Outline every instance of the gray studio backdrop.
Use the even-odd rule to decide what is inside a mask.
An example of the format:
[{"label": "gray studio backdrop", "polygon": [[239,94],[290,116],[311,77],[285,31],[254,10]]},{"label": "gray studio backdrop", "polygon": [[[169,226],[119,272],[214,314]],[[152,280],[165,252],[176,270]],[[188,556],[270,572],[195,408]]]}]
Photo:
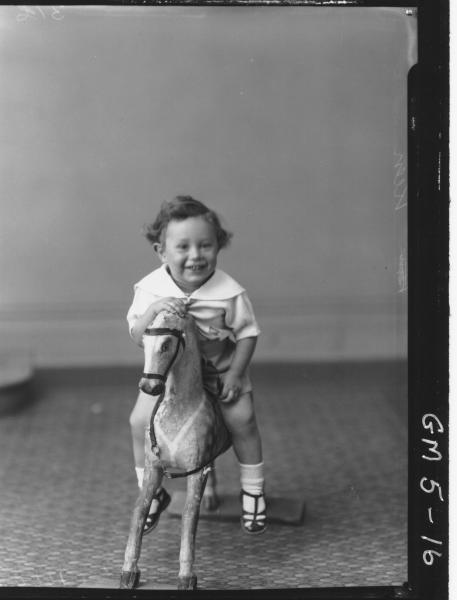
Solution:
[{"label": "gray studio backdrop", "polygon": [[344,360],[405,358],[406,346],[406,207],[406,76],[416,59],[416,19],[411,10],[400,8],[297,7],[38,7],[1,6],[0,13],[0,349],[31,352],[35,365],[125,365],[141,362],[141,353],[129,339],[125,320],[134,282],[158,265],[150,246],[140,234],[142,224],[153,219],[161,201],[180,193],[191,194],[215,208],[234,235],[232,246],[220,255],[220,266],[247,287],[263,330],[255,360]]}]

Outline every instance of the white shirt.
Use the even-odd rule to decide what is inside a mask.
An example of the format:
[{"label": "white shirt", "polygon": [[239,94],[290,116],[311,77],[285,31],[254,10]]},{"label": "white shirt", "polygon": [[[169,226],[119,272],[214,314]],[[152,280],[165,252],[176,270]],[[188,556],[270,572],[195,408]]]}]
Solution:
[{"label": "white shirt", "polygon": [[152,303],[163,297],[184,298],[188,306],[188,313],[195,318],[203,353],[215,363],[226,362],[234,351],[234,342],[247,337],[257,337],[260,333],[251,303],[244,288],[230,276],[220,269],[216,269],[213,275],[200,287],[189,294],[184,293],[176,284],[164,265],[155,270],[134,285],[134,298],[127,315],[130,332],[136,319],[143,314]]}]

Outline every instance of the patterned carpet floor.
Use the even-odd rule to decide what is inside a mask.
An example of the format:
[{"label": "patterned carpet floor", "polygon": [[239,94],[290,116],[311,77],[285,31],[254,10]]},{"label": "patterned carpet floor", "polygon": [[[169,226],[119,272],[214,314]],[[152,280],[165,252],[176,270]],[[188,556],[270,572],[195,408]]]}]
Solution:
[{"label": "patterned carpet floor", "polygon": [[[263,440],[268,494],[305,501],[307,518],[298,526],[271,523],[263,536],[246,536],[235,522],[200,521],[197,536],[196,566],[200,589],[292,588],[402,585],[407,578],[407,395],[405,366],[400,364],[294,365],[259,364],[252,367],[257,414]],[[19,411],[0,416],[0,586],[79,587],[92,578],[109,579],[116,588],[122,564],[131,511],[137,492],[128,420],[135,398],[138,373],[134,370],[76,369],[37,372],[33,399]],[[151,585],[176,584],[181,520],[164,515],[156,531],[144,539],[140,565],[143,580]],[[237,464],[231,450],[216,462],[221,495],[239,492]],[[184,488],[185,480],[165,481],[169,492]]]}]

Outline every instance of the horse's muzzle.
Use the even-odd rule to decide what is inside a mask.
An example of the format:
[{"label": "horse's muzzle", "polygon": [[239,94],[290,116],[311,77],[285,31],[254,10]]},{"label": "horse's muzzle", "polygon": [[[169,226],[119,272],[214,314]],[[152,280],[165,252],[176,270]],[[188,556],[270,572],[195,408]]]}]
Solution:
[{"label": "horse's muzzle", "polygon": [[164,392],[165,388],[165,384],[160,381],[152,381],[146,378],[142,378],[139,383],[139,389],[145,393],[154,396],[159,396]]}]

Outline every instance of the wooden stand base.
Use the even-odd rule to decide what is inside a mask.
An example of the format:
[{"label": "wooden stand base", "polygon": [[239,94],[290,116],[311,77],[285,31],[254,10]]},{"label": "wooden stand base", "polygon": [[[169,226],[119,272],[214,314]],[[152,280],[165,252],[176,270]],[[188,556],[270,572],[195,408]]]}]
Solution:
[{"label": "wooden stand base", "polygon": [[[296,526],[303,524],[305,516],[305,503],[301,499],[273,497],[268,496],[267,514],[268,522]],[[208,511],[202,503],[200,511],[200,519],[208,519],[216,521],[224,521],[239,522],[241,513],[239,496],[234,495],[221,495],[220,500],[220,506],[214,511]],[[115,589],[119,588],[120,574],[118,578],[98,576],[91,577],[78,587],[83,588],[92,588]],[[185,502],[186,495],[185,491],[173,491],[171,503],[163,516],[167,515],[171,518],[181,518]],[[177,580],[173,586],[169,583],[149,582],[141,578],[137,590],[177,590]]]},{"label": "wooden stand base", "polygon": [[[286,525],[293,525],[297,526],[303,524],[305,515],[305,502],[301,499],[274,497],[267,496],[267,521],[270,523],[278,523]],[[220,505],[216,510],[212,511],[207,510],[202,503],[200,510],[200,519],[207,519],[219,521],[239,521],[241,514],[241,505],[239,496],[235,495],[222,495],[220,498]],[[181,517],[184,507],[186,495],[186,491],[174,491],[171,502],[166,513],[171,517]]]}]

